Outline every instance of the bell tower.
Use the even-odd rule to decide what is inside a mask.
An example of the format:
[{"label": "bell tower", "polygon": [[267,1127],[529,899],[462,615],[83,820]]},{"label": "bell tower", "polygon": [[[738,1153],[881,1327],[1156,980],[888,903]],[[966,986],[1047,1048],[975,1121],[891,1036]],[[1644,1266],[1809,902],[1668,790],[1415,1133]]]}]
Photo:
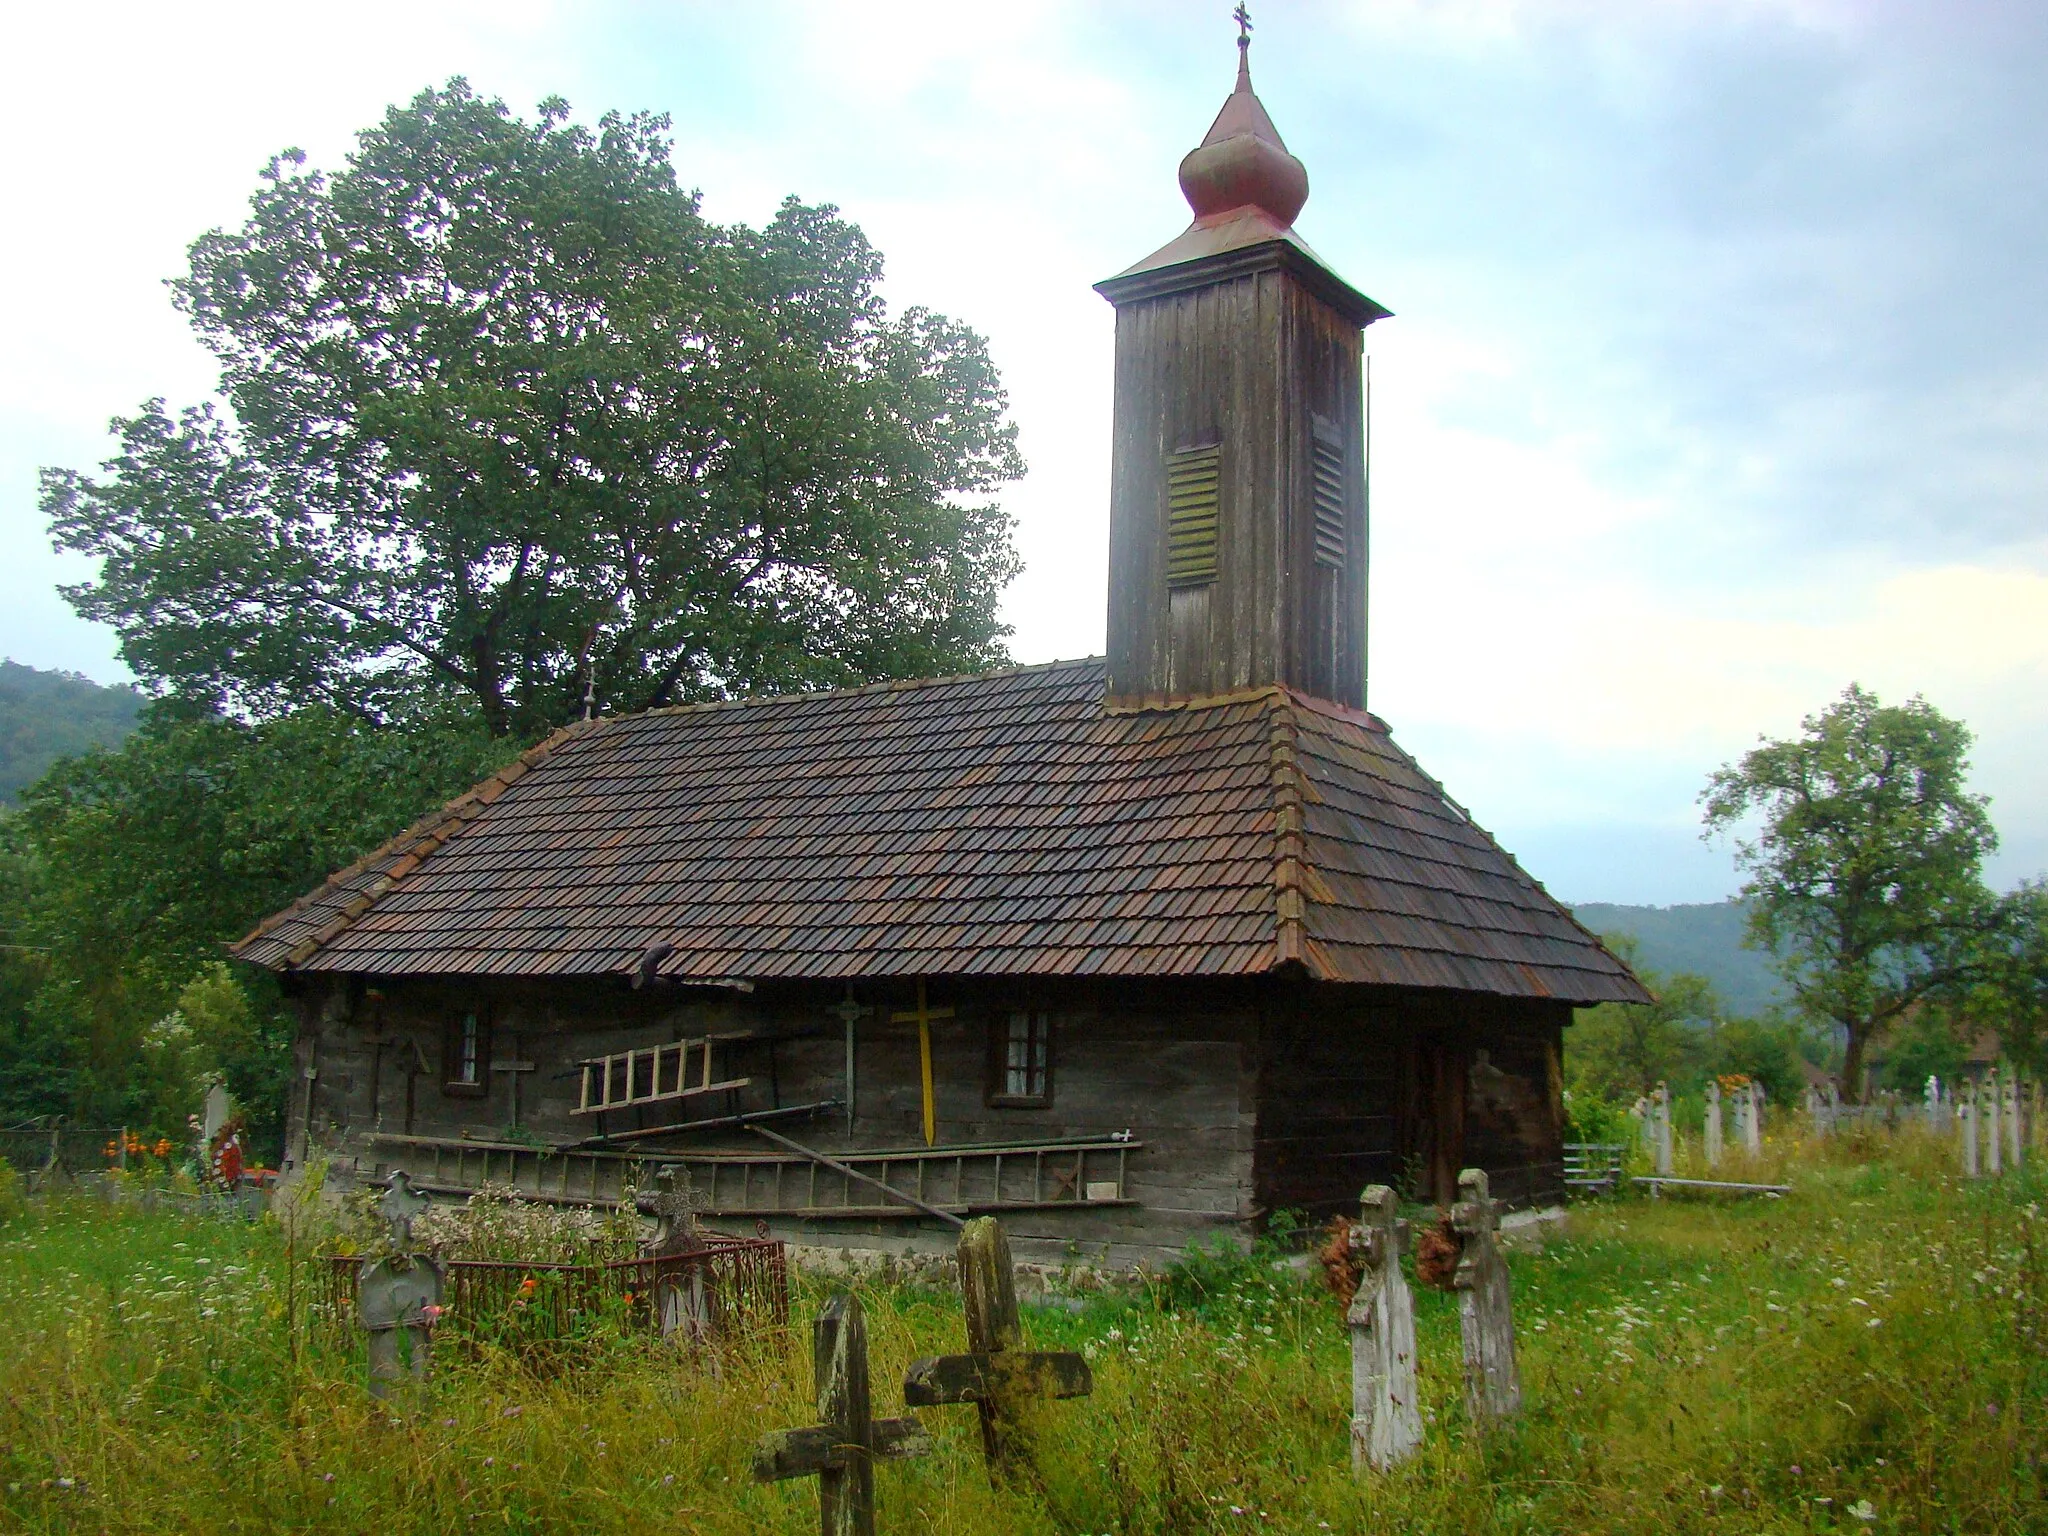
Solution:
[{"label": "bell tower", "polygon": [[1116,309],[1107,664],[1111,701],[1204,696],[1277,683],[1351,708],[1365,708],[1368,529],[1362,372],[1363,329],[1389,312],[1344,282],[1293,231],[1309,191],[1305,167],[1289,153],[1250,84],[1248,23],[1241,10],[1237,83],[1202,143],[1181,161],[1178,180],[1195,216],[1189,228],[1161,250],[1095,287]]}]

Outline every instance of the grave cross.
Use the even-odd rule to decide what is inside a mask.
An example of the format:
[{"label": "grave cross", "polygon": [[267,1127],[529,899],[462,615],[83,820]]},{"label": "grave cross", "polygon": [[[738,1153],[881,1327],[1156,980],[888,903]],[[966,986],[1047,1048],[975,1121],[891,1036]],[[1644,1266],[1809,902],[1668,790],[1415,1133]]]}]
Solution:
[{"label": "grave cross", "polygon": [[1964,1178],[1973,1179],[1979,1176],[1978,1135],[1976,1120],[1976,1104],[1977,1090],[1974,1082],[1965,1080],[1961,1087],[1957,1103],[1957,1124],[1959,1128]]},{"label": "grave cross", "polygon": [[394,1168],[388,1176],[386,1192],[378,1201],[379,1212],[387,1223],[390,1251],[395,1254],[412,1254],[414,1245],[411,1224],[413,1219],[431,1207],[431,1198],[411,1188],[409,1175],[403,1168]]},{"label": "grave cross", "polygon": [[1979,1101],[1983,1124],[1986,1159],[1985,1168],[1990,1176],[1997,1177],[2003,1173],[2003,1150],[2000,1119],[2001,1103],[2001,1088],[1997,1068],[1993,1067],[1987,1076]]},{"label": "grave cross", "polygon": [[1417,1371],[1413,1299],[1401,1270],[1400,1255],[1407,1238],[1407,1224],[1396,1219],[1397,1198],[1387,1185],[1369,1186],[1361,1196],[1362,1273],[1346,1318],[1352,1339],[1353,1380],[1352,1455],[1354,1470],[1387,1471],[1419,1449],[1423,1436],[1416,1383]]},{"label": "grave cross", "polygon": [[[490,1065],[491,1072],[508,1074],[510,1078],[510,1125],[514,1130],[520,1127],[521,1100],[520,1081],[522,1074],[536,1071],[536,1064],[531,1061],[512,1059],[503,1061],[493,1061]],[[512,1055],[517,1056],[519,1045],[518,1035],[512,1035]]]},{"label": "grave cross", "polygon": [[873,1458],[921,1455],[930,1449],[930,1439],[916,1418],[873,1419],[864,1318],[857,1298],[843,1292],[830,1298],[818,1316],[814,1333],[814,1371],[819,1425],[770,1433],[757,1442],[752,1471],[757,1481],[777,1481],[812,1475],[818,1476],[821,1536],[874,1536]]},{"label": "grave cross", "polygon": [[1035,1352],[1024,1349],[1011,1254],[1005,1233],[995,1218],[983,1217],[967,1222],[958,1241],[958,1261],[969,1348],[966,1355],[927,1357],[914,1361],[905,1377],[904,1398],[909,1407],[974,1403],[979,1411],[986,1465],[993,1482],[1028,1466],[1029,1409],[1038,1401],[1086,1396],[1092,1392],[1092,1372],[1083,1357],[1073,1352]]},{"label": "grave cross", "polygon": [[1498,1211],[1490,1196],[1488,1175],[1481,1169],[1467,1168],[1459,1176],[1460,1201],[1452,1207],[1451,1222],[1463,1241],[1452,1284],[1459,1294],[1461,1337],[1468,1413],[1475,1427],[1483,1428],[1489,1421],[1514,1415],[1521,1410],[1521,1393],[1515,1350],[1508,1271],[1497,1241]]},{"label": "grave cross", "polygon": [[705,1247],[699,1228],[698,1216],[708,1207],[709,1200],[695,1185],[687,1170],[670,1164],[656,1171],[657,1190],[652,1202],[658,1228],[646,1248],[651,1257],[699,1251]]},{"label": "grave cross", "polygon": [[1706,1162],[1710,1169],[1719,1165],[1723,1149],[1723,1132],[1722,1097],[1720,1085],[1716,1078],[1709,1077],[1705,1089],[1704,1132],[1704,1150]]}]

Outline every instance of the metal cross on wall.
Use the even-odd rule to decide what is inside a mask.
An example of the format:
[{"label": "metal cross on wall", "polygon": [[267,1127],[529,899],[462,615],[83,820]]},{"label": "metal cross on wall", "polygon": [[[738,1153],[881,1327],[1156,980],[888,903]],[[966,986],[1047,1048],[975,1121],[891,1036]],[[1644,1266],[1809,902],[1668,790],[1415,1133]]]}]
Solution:
[{"label": "metal cross on wall", "polygon": [[814,1374],[819,1425],[772,1432],[757,1442],[752,1471],[756,1481],[777,1481],[807,1476],[819,1477],[820,1532],[825,1536],[874,1536],[874,1458],[923,1455],[932,1445],[921,1424],[913,1417],[873,1419],[864,1317],[857,1298],[842,1292],[827,1300],[814,1329]]},{"label": "metal cross on wall", "polygon": [[905,1376],[904,1401],[911,1407],[973,1403],[979,1412],[986,1463],[992,1482],[1028,1467],[1027,1410],[1039,1401],[1087,1396],[1092,1392],[1092,1373],[1083,1356],[1072,1352],[1035,1352],[1024,1349],[1010,1248],[1002,1228],[994,1218],[982,1217],[966,1224],[958,1243],[959,1270],[969,1347],[966,1355],[927,1357],[913,1362]]}]

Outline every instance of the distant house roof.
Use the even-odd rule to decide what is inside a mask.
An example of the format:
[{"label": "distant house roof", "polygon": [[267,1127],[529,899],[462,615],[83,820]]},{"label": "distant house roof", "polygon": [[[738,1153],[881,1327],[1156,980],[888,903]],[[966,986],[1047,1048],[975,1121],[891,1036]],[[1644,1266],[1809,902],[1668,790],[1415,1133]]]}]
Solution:
[{"label": "distant house roof", "polygon": [[634,974],[652,946],[669,945],[657,973],[680,980],[943,976],[1175,976],[1264,974],[1296,963],[1315,979],[1591,1002],[1649,1000],[1638,981],[1422,773],[1377,719],[1272,688],[1205,701],[1106,709],[1100,658],[963,677],[679,708],[576,724],[264,923],[234,947],[241,958],[272,969],[330,973],[551,977]]}]

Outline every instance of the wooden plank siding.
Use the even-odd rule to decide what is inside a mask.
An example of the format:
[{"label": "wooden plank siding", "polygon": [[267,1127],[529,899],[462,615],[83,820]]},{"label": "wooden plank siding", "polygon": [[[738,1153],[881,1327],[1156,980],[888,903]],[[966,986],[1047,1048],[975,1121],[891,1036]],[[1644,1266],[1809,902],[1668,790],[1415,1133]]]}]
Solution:
[{"label": "wooden plank siding", "polygon": [[[1351,1207],[1367,1182],[1408,1183],[1423,1136],[1404,1107],[1412,1055],[1421,1042],[1455,1037],[1467,1061],[1466,1152],[1515,1204],[1561,1189],[1561,1133],[1547,1071],[1561,1012],[1462,997],[1447,1004],[1283,980],[1257,984],[1010,986],[965,983],[932,990],[931,1003],[956,1010],[932,1025],[937,1142],[943,1146],[1134,1136],[1119,1206],[1013,1210],[1003,1218],[1021,1257],[1160,1264],[1200,1238],[1247,1240],[1267,1213],[1286,1207],[1319,1218]],[[576,1116],[580,1060],[677,1038],[754,1033],[721,1043],[722,1069],[747,1076],[745,1088],[687,1110],[700,1118],[836,1099],[844,1091],[844,1027],[832,1010],[843,994],[791,986],[751,994],[680,988],[638,992],[617,984],[502,983],[387,979],[374,988],[334,979],[302,988],[299,1067],[311,1067],[312,1145],[364,1179],[422,1165],[422,1155],[379,1135],[568,1143],[593,1133],[592,1116]],[[779,1128],[828,1156],[923,1145],[916,1024],[889,1019],[913,1001],[909,990],[877,987],[856,992],[875,1012],[860,1021],[854,1127],[838,1110]],[[1014,1003],[1056,1016],[1051,1102],[1042,1108],[990,1104],[988,1030]],[[831,1219],[768,1218],[778,1234],[806,1243],[945,1252],[952,1234],[931,1218],[851,1216]],[[491,1058],[533,1063],[520,1079],[520,1133],[512,1132],[510,1074],[491,1072],[482,1097],[443,1092],[446,1019],[481,1004],[491,1021]],[[760,1157],[776,1150],[741,1128],[618,1144],[618,1150],[717,1152]],[[606,1116],[610,1132],[670,1122],[676,1104]],[[292,1100],[289,1149],[303,1146],[306,1078]]]},{"label": "wooden plank siding", "polygon": [[[1112,698],[1213,695],[1276,681],[1352,708],[1365,707],[1367,536],[1360,330],[1277,264],[1208,284],[1125,302],[1118,307],[1111,512],[1108,664]],[[1218,574],[1208,586],[1168,589],[1168,467],[1174,452],[1213,443],[1221,447]],[[1342,450],[1345,564],[1336,569],[1315,559],[1315,446],[1318,417]]]}]

